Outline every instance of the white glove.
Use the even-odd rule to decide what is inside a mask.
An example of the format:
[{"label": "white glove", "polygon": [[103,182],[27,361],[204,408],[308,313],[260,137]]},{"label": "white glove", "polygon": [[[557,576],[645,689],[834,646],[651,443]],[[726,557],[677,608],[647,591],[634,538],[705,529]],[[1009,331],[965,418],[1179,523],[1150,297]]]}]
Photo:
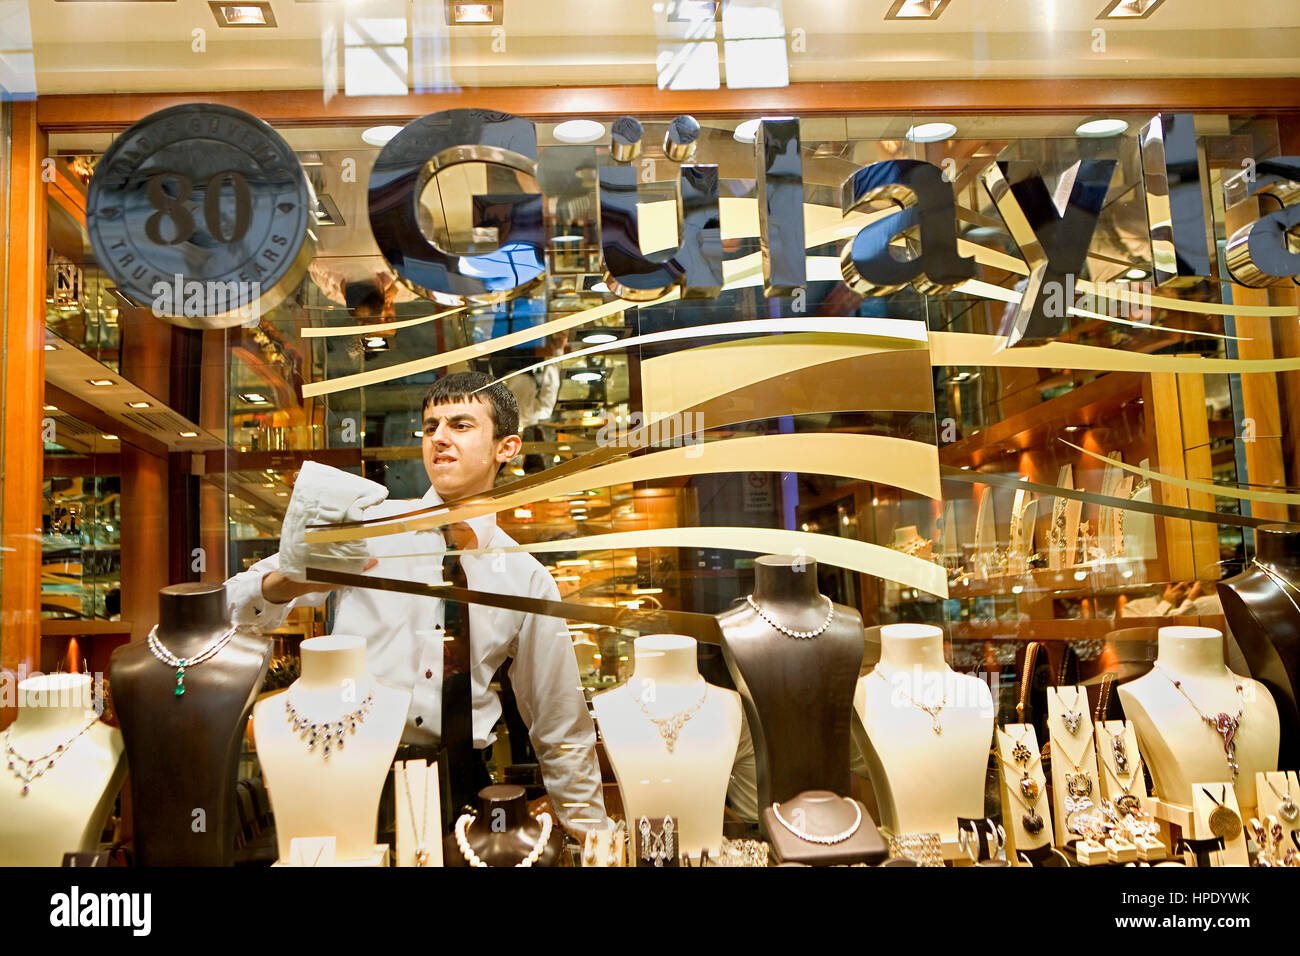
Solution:
[{"label": "white glove", "polygon": [[342,470],[307,460],[300,470],[282,527],[279,557],[279,572],[295,582],[306,582],[305,568],[309,566],[346,573],[361,573],[370,557],[367,539],[307,545],[304,539],[308,527],[362,519],[364,510],[385,500],[389,492],[384,486]]}]

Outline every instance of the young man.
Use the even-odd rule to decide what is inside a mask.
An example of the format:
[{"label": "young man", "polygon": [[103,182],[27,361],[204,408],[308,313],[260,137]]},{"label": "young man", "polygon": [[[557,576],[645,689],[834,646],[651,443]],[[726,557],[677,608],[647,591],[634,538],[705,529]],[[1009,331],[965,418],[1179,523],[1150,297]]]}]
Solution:
[{"label": "young man", "polygon": [[[471,604],[473,727],[474,747],[487,748],[503,708],[487,684],[506,657],[514,658],[509,677],[560,822],[573,832],[606,826],[592,722],[582,693],[576,659],[563,619]],[[441,599],[365,588],[335,587],[295,582],[279,572],[279,555],[272,555],[226,582],[233,620],[270,629],[281,625],[292,607],[322,605],[332,591],[338,591],[333,632],[366,637],[368,668],[377,679],[413,693],[402,744],[431,749],[439,745],[444,611]],[[432,385],[423,403],[423,460],[432,485],[422,500],[388,500],[365,510],[366,519],[392,516],[491,490],[500,466],[519,454],[518,409],[509,389],[481,372],[447,374]],[[460,556],[470,589],[559,601],[559,590],[547,570],[530,553],[503,553]],[[376,575],[435,584],[442,581],[443,533],[436,530],[395,534],[367,539]],[[496,549],[516,544],[488,515],[449,528],[451,547]]]}]

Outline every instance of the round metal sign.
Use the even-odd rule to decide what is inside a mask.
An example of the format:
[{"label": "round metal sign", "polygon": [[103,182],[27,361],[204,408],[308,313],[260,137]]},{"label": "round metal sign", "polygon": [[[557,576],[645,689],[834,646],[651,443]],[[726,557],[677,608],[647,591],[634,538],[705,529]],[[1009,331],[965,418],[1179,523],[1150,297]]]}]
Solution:
[{"label": "round metal sign", "polygon": [[88,192],[87,222],[90,239],[99,264],[127,297],[165,321],[192,328],[218,328],[255,323],[261,314],[277,305],[301,282],[316,246],[310,226],[316,198],[297,158],[286,142],[265,122],[239,110],[216,104],[188,104],[161,110],[136,123],[115,140],[96,167]]}]

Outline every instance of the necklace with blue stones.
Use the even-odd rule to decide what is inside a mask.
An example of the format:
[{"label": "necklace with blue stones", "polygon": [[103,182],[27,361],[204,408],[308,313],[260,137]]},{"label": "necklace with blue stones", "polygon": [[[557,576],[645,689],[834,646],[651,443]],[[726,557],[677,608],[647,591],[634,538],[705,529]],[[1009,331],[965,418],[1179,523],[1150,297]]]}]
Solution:
[{"label": "necklace with blue stones", "polygon": [[150,631],[147,638],[147,645],[153,656],[168,666],[176,669],[176,683],[174,693],[177,698],[185,693],[184,678],[186,668],[198,665],[214,657],[229,643],[236,631],[234,624],[224,632],[210,645],[191,658],[180,658],[170,651],[157,636],[158,628],[156,624]]},{"label": "necklace with blue stones", "polygon": [[335,721],[324,722],[315,720],[298,712],[291,704],[288,693],[285,693],[285,714],[295,734],[308,741],[307,752],[313,752],[319,743],[322,749],[323,756],[327,761],[332,751],[343,749],[346,735],[353,733],[369,714],[374,702],[373,693],[367,695],[358,709]]}]

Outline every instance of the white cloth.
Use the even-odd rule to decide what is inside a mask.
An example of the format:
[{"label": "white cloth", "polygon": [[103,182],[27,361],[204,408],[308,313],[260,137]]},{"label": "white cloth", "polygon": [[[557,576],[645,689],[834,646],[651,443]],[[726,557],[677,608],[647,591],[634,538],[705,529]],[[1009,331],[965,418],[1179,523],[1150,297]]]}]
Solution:
[{"label": "white cloth", "polygon": [[535,372],[520,374],[507,379],[505,383],[514,395],[519,409],[519,425],[522,429],[550,419],[554,411],[560,384],[560,374],[557,366],[551,365]]},{"label": "white cloth", "polygon": [[[511,657],[510,679],[548,790],[560,819],[576,830],[608,828],[595,749],[595,731],[583,693],[571,639],[563,619],[471,604],[473,731],[476,748],[488,747],[503,709],[488,685],[504,658]],[[376,679],[413,694],[402,742],[435,745],[440,732],[444,609],[441,599],[366,588],[342,588],[337,594],[334,633],[366,637],[368,669]],[[537,559],[525,552],[502,552],[461,556],[468,587],[491,592],[560,601],[558,586]],[[442,583],[441,554],[446,549],[441,531],[405,532],[367,539],[378,566],[368,574],[433,584]],[[232,621],[270,629],[281,625],[292,607],[323,605],[329,593],[319,591],[280,605],[262,596],[262,577],[279,567],[279,555],[272,555],[226,582]],[[422,500],[389,500],[366,509],[365,518],[389,517],[442,502],[432,487]],[[516,542],[496,526],[494,514],[469,520],[480,547],[503,548]],[[571,823],[575,818],[601,821],[597,823]]]},{"label": "white cloth", "polygon": [[367,509],[385,500],[389,491],[382,485],[339,469],[307,460],[300,469],[282,527],[278,570],[292,581],[306,582],[305,568],[310,565],[344,573],[360,573],[371,556],[365,539],[307,546],[303,538],[310,526],[360,520]]}]

